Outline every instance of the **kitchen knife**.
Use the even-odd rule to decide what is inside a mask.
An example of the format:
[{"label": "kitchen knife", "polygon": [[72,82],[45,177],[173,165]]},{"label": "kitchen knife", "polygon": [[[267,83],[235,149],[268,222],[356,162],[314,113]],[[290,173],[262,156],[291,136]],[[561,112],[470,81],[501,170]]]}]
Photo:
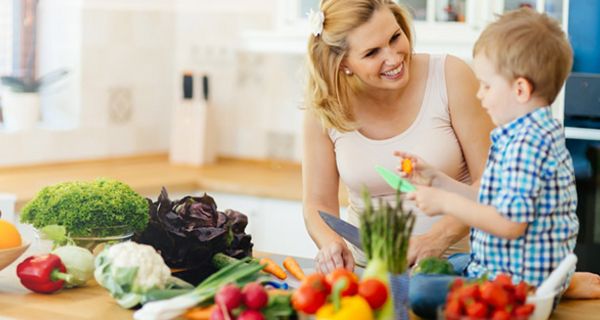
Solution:
[{"label": "kitchen knife", "polygon": [[392,171],[384,167],[377,165],[375,169],[384,180],[393,188],[401,192],[409,192],[417,190],[411,183],[404,179],[400,177]]},{"label": "kitchen knife", "polygon": [[319,214],[321,217],[329,227],[354,246],[362,250],[362,245],[360,240],[360,236],[359,229],[355,226],[328,213],[319,210]]}]

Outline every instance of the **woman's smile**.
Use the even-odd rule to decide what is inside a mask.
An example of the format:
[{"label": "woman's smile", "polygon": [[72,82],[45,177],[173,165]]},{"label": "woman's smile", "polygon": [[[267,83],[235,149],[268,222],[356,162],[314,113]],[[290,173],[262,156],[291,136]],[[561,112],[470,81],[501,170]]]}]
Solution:
[{"label": "woman's smile", "polygon": [[399,65],[392,69],[381,73],[381,76],[386,79],[391,80],[397,80],[403,77],[404,73],[404,61],[399,64]]}]

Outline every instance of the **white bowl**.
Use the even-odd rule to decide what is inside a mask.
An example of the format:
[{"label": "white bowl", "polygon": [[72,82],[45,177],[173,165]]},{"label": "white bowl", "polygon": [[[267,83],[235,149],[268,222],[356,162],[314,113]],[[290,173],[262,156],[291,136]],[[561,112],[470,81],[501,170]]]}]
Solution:
[{"label": "white bowl", "polygon": [[558,292],[553,292],[542,296],[538,296],[534,295],[528,297],[526,302],[535,305],[534,313],[530,316],[529,320],[547,320],[550,316],[553,310],[553,306],[554,300]]}]

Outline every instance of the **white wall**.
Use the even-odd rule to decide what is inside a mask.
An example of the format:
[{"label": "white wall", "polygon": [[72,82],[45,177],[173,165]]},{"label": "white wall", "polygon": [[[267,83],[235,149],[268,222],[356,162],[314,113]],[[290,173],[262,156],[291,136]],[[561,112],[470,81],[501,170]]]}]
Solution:
[{"label": "white wall", "polygon": [[97,158],[168,151],[171,110],[180,99],[181,72],[192,71],[199,78],[201,74],[209,74],[211,82],[211,102],[218,114],[218,154],[230,156],[259,158],[272,157],[300,160],[300,146],[299,137],[301,113],[298,109],[303,84],[302,57],[251,53],[240,49],[240,35],[243,30],[272,28],[275,23],[275,0],[233,0],[225,2],[202,0],[42,0],[40,4],[40,74],[64,67],[70,71],[68,77],[43,93],[43,120],[40,126],[31,131],[19,132],[0,131],[0,149],[7,150],[0,159],[0,165],[13,165],[77,159]]}]

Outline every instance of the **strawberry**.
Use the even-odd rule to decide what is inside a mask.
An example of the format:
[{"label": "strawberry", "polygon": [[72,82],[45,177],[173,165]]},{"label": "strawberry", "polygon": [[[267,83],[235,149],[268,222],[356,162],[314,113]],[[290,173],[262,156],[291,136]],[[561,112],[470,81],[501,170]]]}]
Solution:
[{"label": "strawberry", "polygon": [[507,311],[499,309],[496,309],[492,314],[491,320],[509,320],[510,318],[510,313],[507,312]]},{"label": "strawberry", "polygon": [[471,284],[463,286],[459,289],[458,294],[460,302],[465,305],[470,301],[474,301],[478,300],[480,296],[480,292],[479,287],[477,284]]},{"label": "strawberry", "polygon": [[514,296],[516,301],[520,304],[524,303],[527,297],[529,286],[523,281],[522,281],[515,287]]},{"label": "strawberry", "polygon": [[514,315],[518,317],[524,317],[528,316],[532,314],[535,308],[535,305],[531,304],[526,304],[516,307],[516,308],[514,312]]},{"label": "strawberry", "polygon": [[480,302],[476,302],[469,304],[466,308],[466,314],[471,317],[478,318],[483,318],[487,317],[487,313],[488,313],[487,307],[484,303]]},{"label": "strawberry", "polygon": [[481,285],[481,294],[482,300],[496,308],[502,308],[506,306],[510,301],[508,294],[504,289],[497,284],[493,282],[486,282]]},{"label": "strawberry", "polygon": [[498,274],[495,279],[494,282],[499,285],[505,289],[508,289],[513,287],[512,279],[511,279],[510,275],[504,274]]},{"label": "strawberry", "polygon": [[459,319],[461,316],[463,311],[460,303],[458,300],[455,300],[451,301],[446,304],[445,315],[446,319]]}]

